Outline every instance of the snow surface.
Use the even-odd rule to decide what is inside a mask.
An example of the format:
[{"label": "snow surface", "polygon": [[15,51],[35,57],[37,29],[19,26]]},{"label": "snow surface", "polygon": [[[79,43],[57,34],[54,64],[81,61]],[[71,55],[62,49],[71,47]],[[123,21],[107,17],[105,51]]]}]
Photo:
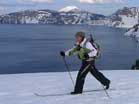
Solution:
[{"label": "snow surface", "polygon": [[[108,90],[109,95],[113,98],[111,99],[107,98],[106,93],[102,90],[102,86],[89,74],[86,80],[84,91],[87,91],[82,95],[63,95],[73,90],[73,87],[68,75],[69,74],[65,72],[59,73],[46,73],[30,74],[0,75],[0,104],[66,104],[117,104],[139,104],[139,71],[128,70],[123,70],[119,71],[119,70],[115,71],[111,70],[113,71],[102,71],[107,77],[111,79],[111,81],[112,81],[110,90]],[[35,95],[33,93],[37,93],[42,94],[47,96],[44,97],[39,97]],[[76,72],[72,72],[73,78],[75,79],[77,73]]]}]

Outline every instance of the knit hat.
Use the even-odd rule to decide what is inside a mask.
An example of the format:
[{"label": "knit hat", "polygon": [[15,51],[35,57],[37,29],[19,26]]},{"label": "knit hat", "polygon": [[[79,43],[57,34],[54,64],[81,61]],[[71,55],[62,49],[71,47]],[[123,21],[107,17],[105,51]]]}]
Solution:
[{"label": "knit hat", "polygon": [[85,37],[85,33],[83,32],[77,32],[75,35],[75,37],[80,37],[84,38]]}]

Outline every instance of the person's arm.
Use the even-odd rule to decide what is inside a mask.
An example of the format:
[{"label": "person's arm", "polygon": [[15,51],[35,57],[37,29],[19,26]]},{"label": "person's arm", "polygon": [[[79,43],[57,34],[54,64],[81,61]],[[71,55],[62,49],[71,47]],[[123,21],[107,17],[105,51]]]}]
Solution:
[{"label": "person's arm", "polygon": [[73,47],[72,49],[70,49],[67,51],[65,53],[66,56],[70,56],[75,54],[79,49],[81,47],[78,46]]}]

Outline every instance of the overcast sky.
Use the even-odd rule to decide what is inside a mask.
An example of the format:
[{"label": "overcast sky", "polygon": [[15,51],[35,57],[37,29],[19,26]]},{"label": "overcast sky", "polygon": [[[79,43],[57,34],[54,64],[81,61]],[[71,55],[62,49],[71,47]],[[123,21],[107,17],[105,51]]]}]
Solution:
[{"label": "overcast sky", "polygon": [[139,0],[0,0],[0,14],[1,14],[17,11],[28,9],[47,9],[58,10],[64,7],[69,6],[76,6],[81,9],[83,10],[87,10],[91,12],[96,13],[107,15],[111,14],[112,13],[118,9],[123,7],[126,6],[132,7],[137,6],[135,7],[139,6]]}]

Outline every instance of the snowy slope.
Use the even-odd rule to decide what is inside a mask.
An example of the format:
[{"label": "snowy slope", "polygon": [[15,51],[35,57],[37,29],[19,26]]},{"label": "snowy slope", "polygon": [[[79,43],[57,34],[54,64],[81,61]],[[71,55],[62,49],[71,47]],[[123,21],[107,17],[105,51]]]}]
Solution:
[{"label": "snowy slope", "polygon": [[128,30],[125,34],[125,36],[130,36],[134,38],[139,42],[139,24],[136,25],[129,29]]},{"label": "snowy slope", "polygon": [[[0,75],[0,104],[66,104],[117,104],[139,104],[139,71],[122,71],[116,70],[118,71],[103,71],[104,74],[109,77],[112,81],[111,89],[107,91],[113,99],[107,99],[106,95],[102,89],[102,87],[90,74],[87,78],[84,90],[85,91],[84,95],[63,95],[73,90],[73,87],[70,80],[68,75],[66,72],[62,73],[47,73],[29,74],[9,75]],[[46,95],[48,95],[44,97],[39,97],[34,95],[33,93],[38,93]],[[73,72],[72,74],[75,80],[76,74],[76,72]]]},{"label": "snowy slope", "polygon": [[110,16],[110,22],[111,20],[110,24],[111,26],[118,27],[126,28],[130,28],[139,23],[139,8],[137,7],[125,7],[123,8],[118,10]]},{"label": "snowy slope", "polygon": [[[119,23],[116,27],[129,28],[133,26],[138,23],[139,18],[135,17],[137,18],[133,17],[128,17],[124,15],[119,15],[119,17],[120,17],[122,21],[120,22]],[[116,24],[117,21],[116,21],[114,22],[112,23],[115,24]]]}]

